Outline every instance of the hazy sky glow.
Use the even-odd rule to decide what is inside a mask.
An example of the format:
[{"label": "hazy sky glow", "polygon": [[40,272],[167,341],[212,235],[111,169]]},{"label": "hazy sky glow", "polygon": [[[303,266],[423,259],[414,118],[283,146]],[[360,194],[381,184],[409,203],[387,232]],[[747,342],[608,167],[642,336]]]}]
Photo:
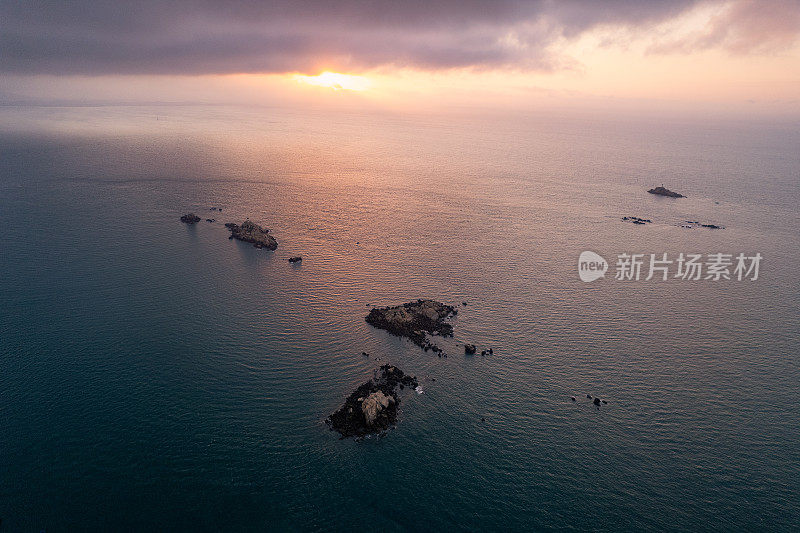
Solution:
[{"label": "hazy sky glow", "polygon": [[349,99],[340,93],[356,92],[366,101],[391,107],[421,100],[469,105],[493,99],[500,106],[532,105],[547,98],[592,100],[624,99],[765,106],[789,112],[800,110],[800,0],[644,0],[484,1],[468,0],[384,2],[300,0],[289,2],[187,0],[166,2],[144,1],[132,3],[93,1],[0,2],[0,99],[8,102],[35,98],[60,100],[107,99],[160,101],[273,100],[287,101]]}]

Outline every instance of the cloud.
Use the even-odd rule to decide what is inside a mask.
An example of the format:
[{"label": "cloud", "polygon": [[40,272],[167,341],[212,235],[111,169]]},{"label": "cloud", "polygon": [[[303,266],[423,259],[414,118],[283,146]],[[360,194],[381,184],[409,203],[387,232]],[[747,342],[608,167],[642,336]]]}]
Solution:
[{"label": "cloud", "polygon": [[768,54],[782,51],[792,47],[800,37],[800,0],[735,0],[722,4],[719,10],[702,29],[678,38],[668,37],[660,40],[648,49],[650,53],[664,54],[671,53],[686,53],[713,48],[720,48],[734,54]]},{"label": "cloud", "polygon": [[[294,72],[315,73],[323,69],[358,70],[389,66],[431,69],[507,67],[528,70],[555,70],[569,63],[553,48],[560,40],[573,38],[600,25],[642,26],[668,20],[694,7],[700,0],[511,0],[481,1],[477,0],[331,1],[297,0],[288,2],[187,0],[122,2],[98,0],[46,0],[38,2],[5,0],[0,5],[0,72],[24,74],[214,74],[248,72],[271,73]],[[789,31],[774,25],[768,21],[746,34],[709,36],[713,40],[746,46],[772,38],[771,31]],[[736,19],[747,16],[747,12],[730,14]]]}]

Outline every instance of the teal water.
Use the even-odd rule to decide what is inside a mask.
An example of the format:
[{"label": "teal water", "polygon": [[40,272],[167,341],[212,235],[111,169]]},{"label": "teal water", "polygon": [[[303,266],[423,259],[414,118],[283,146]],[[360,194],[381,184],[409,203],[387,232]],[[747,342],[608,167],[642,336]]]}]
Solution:
[{"label": "teal water", "polygon": [[[800,247],[800,130],[796,123],[538,115],[522,117],[422,117],[203,107],[3,108],[0,125],[0,531],[511,530],[790,530],[800,525],[800,287],[797,264]],[[761,253],[764,257],[758,281],[579,281],[575,263],[585,249],[612,259],[619,253]],[[322,421],[384,361],[419,377],[425,393],[403,395],[399,425],[383,439],[338,440]],[[438,342],[450,355],[442,360],[363,322],[369,308],[422,297],[460,304],[454,339]],[[269,227],[281,245],[274,253],[229,240],[222,223],[247,217]],[[644,192],[661,183],[690,197],[677,201]],[[464,341],[495,349],[493,357],[463,356]],[[177,220],[189,210],[218,221],[189,227]],[[720,231],[676,227],[682,219],[724,224]],[[653,225],[635,226],[618,220],[627,214],[652,219]],[[610,401],[597,410],[585,397],[588,392]],[[287,264],[293,254],[305,257],[301,265]]]}]

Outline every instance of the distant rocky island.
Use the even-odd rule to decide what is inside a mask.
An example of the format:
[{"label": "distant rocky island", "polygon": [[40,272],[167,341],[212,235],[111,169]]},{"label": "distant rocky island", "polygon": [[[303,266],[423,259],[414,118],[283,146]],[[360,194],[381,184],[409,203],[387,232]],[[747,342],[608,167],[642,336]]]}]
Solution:
[{"label": "distant rocky island", "polygon": [[634,224],[642,225],[644,224],[651,223],[653,222],[649,219],[645,219],[633,216],[624,216],[623,218],[622,216],[622,221],[628,221],[633,223]]},{"label": "distant rocky island", "polygon": [[724,229],[724,226],[708,223],[708,224],[697,221],[687,221],[680,227],[688,228],[701,227],[711,229]]},{"label": "distant rocky island", "polygon": [[233,223],[226,223],[225,226],[230,230],[231,234],[230,238],[250,243],[257,248],[265,248],[271,250],[275,250],[278,246],[277,240],[268,234],[269,230],[264,228],[259,225],[254,223],[248,219],[240,225]]},{"label": "distant rocky island", "polygon": [[427,339],[426,334],[446,336],[453,336],[453,326],[445,321],[458,312],[454,307],[429,299],[422,299],[396,306],[379,308],[373,308],[365,319],[368,324],[387,331],[397,336],[408,338],[426,351],[431,350],[441,354],[442,350]]},{"label": "distant rocky island", "polygon": [[409,376],[397,367],[388,364],[380,367],[373,378],[359,386],[345,401],[344,405],[326,419],[326,423],[334,430],[340,433],[341,438],[354,437],[362,437],[384,431],[396,424],[399,401],[398,390],[406,387],[415,388],[419,386],[416,377]]},{"label": "distant rocky island", "polygon": [[[686,221],[675,225],[680,227],[689,229],[698,227],[712,229],[724,229],[724,226],[708,223],[702,223],[698,221],[690,221]],[[643,225],[652,223],[652,220],[633,216],[624,216],[621,220],[625,222],[630,222],[639,225]]]},{"label": "distant rocky island", "polygon": [[183,222],[191,225],[192,224],[196,224],[194,223],[200,222],[201,218],[195,214],[193,213],[187,213],[189,214],[182,215],[180,218],[181,222]]},{"label": "distant rocky island", "polygon": [[684,198],[685,196],[676,192],[668,190],[663,186],[656,187],[647,191],[648,193],[658,195],[666,196],[676,198]]}]

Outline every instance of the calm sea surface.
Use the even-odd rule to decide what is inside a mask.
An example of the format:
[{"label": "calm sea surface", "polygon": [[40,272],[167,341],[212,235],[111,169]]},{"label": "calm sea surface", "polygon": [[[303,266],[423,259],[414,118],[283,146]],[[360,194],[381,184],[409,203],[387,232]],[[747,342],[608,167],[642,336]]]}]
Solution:
[{"label": "calm sea surface", "polygon": [[[433,117],[187,106],[183,107],[4,108],[0,111],[0,511],[3,531],[25,531],[466,530],[786,530],[800,527],[800,128],[797,123],[539,115],[509,118]],[[404,394],[398,427],[383,439],[338,440],[323,420],[385,361],[419,377],[425,394]],[[618,253],[683,253],[762,254],[758,281],[614,280]],[[423,297],[460,305],[453,338],[439,342],[450,356],[443,360],[363,322],[368,309]],[[272,253],[229,239],[223,223],[247,217],[269,228],[281,245]],[[577,275],[578,254],[592,249],[612,263],[606,279],[584,284]],[[678,200],[648,195],[646,189],[662,184],[689,196]],[[189,210],[217,221],[187,227],[177,219]],[[492,357],[464,356],[464,341],[495,350]],[[685,219],[726,226],[721,230],[679,228]],[[627,214],[653,220],[644,227],[620,221]],[[585,394],[609,401],[597,410]]]}]

